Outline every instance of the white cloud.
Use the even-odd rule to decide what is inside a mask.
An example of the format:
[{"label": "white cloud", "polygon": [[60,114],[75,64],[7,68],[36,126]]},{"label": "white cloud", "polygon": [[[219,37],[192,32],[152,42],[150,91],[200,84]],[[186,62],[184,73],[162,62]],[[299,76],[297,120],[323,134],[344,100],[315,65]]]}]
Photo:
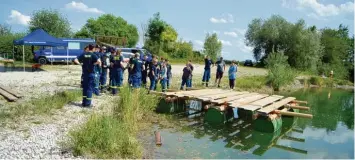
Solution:
[{"label": "white cloud", "polygon": [[18,24],[27,26],[28,25],[30,20],[30,16],[25,15],[16,10],[11,10],[11,14],[8,18],[7,23],[12,24]]},{"label": "white cloud", "polygon": [[[319,2],[316,0],[297,0],[297,8],[303,9],[306,8],[310,9],[313,11],[310,15],[309,13],[309,17],[315,18],[324,17],[335,16],[344,13],[352,13],[354,10],[354,3],[352,2],[347,2],[339,5],[331,4],[323,4]],[[290,7],[290,5],[291,1],[286,0],[282,0],[282,6],[286,7]]]},{"label": "white cloud", "polygon": [[219,40],[222,44],[224,46],[232,46],[232,43],[230,41],[220,40]]},{"label": "white cloud", "polygon": [[66,10],[67,9],[70,9],[75,10],[79,12],[84,12],[95,13],[100,14],[104,13],[104,12],[96,8],[89,8],[88,6],[81,2],[77,2],[73,1],[72,2],[65,5]]},{"label": "white cloud", "polygon": [[252,47],[246,46],[246,45],[242,39],[239,39],[237,42],[237,46],[242,52],[247,53],[251,53],[253,49]]},{"label": "white cloud", "polygon": [[308,17],[319,20],[325,20],[323,21],[327,20],[327,19],[317,15],[318,14],[312,13],[311,13],[307,15]]},{"label": "white cloud", "polygon": [[204,44],[204,42],[200,40],[194,40],[194,44],[196,44],[200,46],[203,46]]},{"label": "white cloud", "polygon": [[242,36],[244,36],[245,32],[246,34],[246,29],[234,28],[235,31]]},{"label": "white cloud", "polygon": [[237,33],[232,31],[233,32],[224,32],[224,34],[230,36],[234,37],[238,37],[238,34]]},{"label": "white cloud", "polygon": [[219,17],[212,17],[210,18],[210,22],[215,23],[234,23],[234,18],[232,14],[223,14],[222,16],[218,18]]}]

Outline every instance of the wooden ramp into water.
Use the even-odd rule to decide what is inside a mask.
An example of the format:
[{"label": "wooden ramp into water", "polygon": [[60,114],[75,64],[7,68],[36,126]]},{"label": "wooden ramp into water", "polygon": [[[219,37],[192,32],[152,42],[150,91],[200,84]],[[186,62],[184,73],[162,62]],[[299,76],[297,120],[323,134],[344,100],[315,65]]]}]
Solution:
[{"label": "wooden ramp into water", "polygon": [[281,114],[285,114],[289,116],[297,116],[311,118],[311,115],[302,114],[298,113],[291,113],[278,110],[282,108],[289,107],[287,108],[300,107],[294,104],[296,104],[303,101],[298,101],[293,97],[286,97],[278,95],[270,95],[257,93],[243,92],[234,91],[230,90],[214,89],[202,89],[200,90],[181,91],[161,93],[163,96],[170,97],[189,99],[193,99],[201,101],[208,104],[212,104],[216,106],[222,106],[229,107],[238,108],[258,113],[262,115],[267,115],[276,111],[277,113]]}]

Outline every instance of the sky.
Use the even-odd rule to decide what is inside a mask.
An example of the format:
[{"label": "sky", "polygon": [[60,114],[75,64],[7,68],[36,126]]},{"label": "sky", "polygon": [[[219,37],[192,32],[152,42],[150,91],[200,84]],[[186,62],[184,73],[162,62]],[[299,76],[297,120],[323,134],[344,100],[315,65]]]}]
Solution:
[{"label": "sky", "polygon": [[[147,22],[156,12],[160,12],[161,18],[173,26],[177,31],[180,39],[187,41],[192,41],[196,50],[202,50],[206,33],[217,33],[220,40],[223,46],[222,51],[222,55],[225,59],[238,60],[252,59],[252,47],[245,45],[245,40],[244,35],[250,22],[256,18],[266,19],[275,14],[280,15],[290,22],[294,23],[303,18],[308,26],[314,25],[318,28],[337,28],[339,24],[343,24],[349,27],[350,34],[354,34],[354,5],[353,1],[345,0],[207,0],[106,0],[58,0],[54,1],[46,0],[1,0],[0,10],[2,10],[0,17],[0,23],[4,23],[11,26],[12,31],[17,32],[27,31],[29,22],[33,11],[45,8],[58,9],[70,22],[73,30],[79,30],[86,22],[87,18],[96,18],[103,14],[107,13],[122,17],[129,23],[136,25],[141,34],[141,24],[147,24]],[[139,44],[142,44],[142,37],[140,37]]]}]

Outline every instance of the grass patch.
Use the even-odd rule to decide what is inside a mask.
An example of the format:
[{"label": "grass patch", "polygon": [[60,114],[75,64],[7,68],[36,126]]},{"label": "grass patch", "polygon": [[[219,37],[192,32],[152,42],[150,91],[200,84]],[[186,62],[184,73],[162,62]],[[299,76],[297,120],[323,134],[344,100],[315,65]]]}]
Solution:
[{"label": "grass patch", "polygon": [[238,78],[236,80],[236,87],[242,89],[260,89],[264,87],[265,87],[266,83],[266,77],[264,76],[252,76],[248,77],[244,77]]},{"label": "grass patch", "polygon": [[47,95],[27,102],[16,105],[9,106],[8,108],[0,110],[0,119],[4,119],[8,118],[13,120],[23,116],[29,115],[46,114],[50,113],[53,109],[61,109],[66,104],[77,100],[81,98],[82,94],[80,90],[72,90],[70,91],[64,91],[56,93],[53,95]]},{"label": "grass patch", "polygon": [[136,138],[139,130],[139,123],[142,122],[147,121],[148,115],[153,112],[159,100],[157,96],[148,94],[145,89],[130,90],[126,85],[120,92],[120,97],[112,100],[109,104],[116,104],[112,107],[112,111],[107,115],[94,115],[78,130],[74,130],[69,132],[70,142],[70,147],[74,150],[74,154],[92,158],[142,158],[142,149],[141,145]]}]

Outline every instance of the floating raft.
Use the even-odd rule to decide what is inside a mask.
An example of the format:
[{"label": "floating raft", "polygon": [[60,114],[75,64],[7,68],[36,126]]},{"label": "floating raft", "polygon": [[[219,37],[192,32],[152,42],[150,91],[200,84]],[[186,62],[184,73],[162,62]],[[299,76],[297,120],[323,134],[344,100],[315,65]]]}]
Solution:
[{"label": "floating raft", "polygon": [[[200,101],[206,111],[205,117],[205,121],[212,123],[224,123],[233,119],[233,114],[234,110],[237,110],[238,117],[245,119],[253,120],[255,122],[254,129],[265,131],[265,127],[268,132],[275,132],[282,124],[281,115],[295,117],[312,118],[312,114],[306,114],[295,112],[294,109],[309,110],[309,107],[299,106],[300,103],[308,103],[303,101],[299,101],[294,97],[286,97],[278,95],[271,95],[256,93],[232,91],[233,90],[211,89],[203,89],[199,90],[179,91],[170,91],[163,93],[157,93],[165,97],[165,102],[172,104],[178,103],[181,104],[181,100],[193,100]],[[264,125],[268,124],[269,128]],[[266,124],[265,121],[269,121]]]}]

